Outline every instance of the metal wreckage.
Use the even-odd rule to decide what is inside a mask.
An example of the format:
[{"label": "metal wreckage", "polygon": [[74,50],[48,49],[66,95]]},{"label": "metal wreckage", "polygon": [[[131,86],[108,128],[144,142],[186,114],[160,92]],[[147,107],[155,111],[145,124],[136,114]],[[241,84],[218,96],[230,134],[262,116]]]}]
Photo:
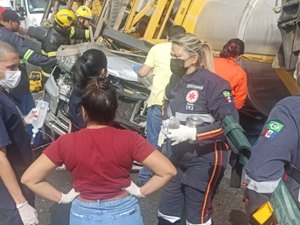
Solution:
[{"label": "metal wreckage", "polygon": [[93,23],[90,29],[91,34],[91,40],[87,42],[59,47],[57,54],[59,64],[54,70],[44,88],[43,98],[51,104],[46,120],[46,129],[54,137],[67,133],[69,124],[68,113],[68,99],[72,88],[70,71],[78,56],[91,47],[103,50],[108,57],[108,79],[118,95],[119,107],[115,121],[119,126],[137,131],[143,134],[146,124],[146,114],[147,100],[151,87],[151,76],[147,78],[139,78],[133,70],[132,66],[143,62],[151,46],[164,40],[166,31],[172,24],[182,25],[188,32],[196,35],[202,40],[207,40],[213,48],[216,55],[230,38],[237,37],[245,41],[246,45],[245,54],[239,62],[247,72],[248,80],[248,93],[247,104],[240,113],[257,121],[264,120],[275,103],[286,96],[298,93],[299,89],[292,75],[300,48],[299,30],[300,0],[284,0],[280,1],[266,0],[229,0],[225,2],[221,0],[208,0],[204,1],[192,0],[179,1],[175,0],[92,0],[81,1],[49,0],[40,27],[33,29],[35,32],[29,32],[32,38],[30,42],[34,48],[38,49],[46,31],[45,27],[51,26],[55,14],[59,9],[64,8],[75,10],[79,5],[86,5],[92,9],[93,15]]}]

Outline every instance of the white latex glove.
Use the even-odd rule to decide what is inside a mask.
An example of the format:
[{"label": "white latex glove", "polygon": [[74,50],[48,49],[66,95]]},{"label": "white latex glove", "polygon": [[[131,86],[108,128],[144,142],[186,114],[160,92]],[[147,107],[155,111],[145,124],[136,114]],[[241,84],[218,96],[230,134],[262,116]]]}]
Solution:
[{"label": "white latex glove", "polygon": [[67,204],[71,202],[80,194],[79,192],[75,192],[74,188],[73,188],[66,194],[62,193],[62,195],[60,201],[59,200],[58,204]]},{"label": "white latex glove", "polygon": [[196,139],[196,135],[197,131],[196,128],[193,128],[182,125],[179,125],[181,126],[177,129],[169,129],[168,132],[167,136],[172,142],[171,146],[172,145],[175,145],[188,140],[195,141]]},{"label": "white latex glove", "polygon": [[168,129],[163,126],[161,126],[161,128],[158,138],[158,146],[161,147],[167,137],[166,135],[168,134]]},{"label": "white latex glove", "polygon": [[122,189],[128,192],[128,193],[137,197],[145,197],[140,191],[140,187],[138,187],[135,183],[131,181],[130,186],[129,186],[125,188]]},{"label": "white latex glove", "polygon": [[162,120],[161,124],[162,122],[162,128],[165,127],[165,128],[168,127],[168,126],[170,119],[165,119],[167,120]]},{"label": "white latex glove", "polygon": [[34,225],[39,223],[37,213],[35,209],[26,201],[27,202],[25,202],[21,204],[17,204],[16,206],[22,221],[24,225]]},{"label": "white latex glove", "polygon": [[32,108],[30,112],[25,116],[24,117],[24,122],[27,124],[32,124],[33,119],[36,114],[37,116],[38,110],[36,108]]}]

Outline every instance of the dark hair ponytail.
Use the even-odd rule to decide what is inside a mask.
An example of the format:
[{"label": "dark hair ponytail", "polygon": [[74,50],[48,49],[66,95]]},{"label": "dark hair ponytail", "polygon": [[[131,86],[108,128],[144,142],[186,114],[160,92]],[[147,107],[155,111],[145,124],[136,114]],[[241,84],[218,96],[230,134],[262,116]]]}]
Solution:
[{"label": "dark hair ponytail", "polygon": [[220,53],[220,57],[226,58],[230,58],[230,57],[234,58],[243,54],[244,54],[244,42],[241,40],[237,38],[233,39],[230,39],[223,47],[222,51]]},{"label": "dark hair ponytail", "polygon": [[76,60],[75,64],[72,69],[73,78],[72,76],[73,86],[74,90],[80,93],[82,93],[84,89],[88,83],[89,80],[94,77],[106,77],[107,69],[107,59],[105,55],[102,51],[95,49],[89,49],[81,56]]},{"label": "dark hair ponytail", "polygon": [[100,124],[110,124],[114,120],[116,112],[118,106],[116,94],[110,87],[109,83],[107,79],[102,77],[95,77],[90,80],[83,93],[81,103],[85,110],[87,114],[90,121],[96,122]]}]

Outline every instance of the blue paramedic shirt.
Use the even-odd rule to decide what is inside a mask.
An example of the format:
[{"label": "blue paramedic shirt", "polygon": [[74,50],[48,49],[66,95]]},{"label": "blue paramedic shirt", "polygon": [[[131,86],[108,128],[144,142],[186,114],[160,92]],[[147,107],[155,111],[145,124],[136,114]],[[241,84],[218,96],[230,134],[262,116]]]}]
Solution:
[{"label": "blue paramedic shirt", "polygon": [[[21,176],[27,167],[31,164],[32,160],[32,153],[30,145],[30,136],[26,133],[22,119],[17,108],[16,107],[14,102],[10,95],[2,88],[0,86],[0,146],[1,148],[5,147],[7,156],[8,159],[19,180]],[[15,209],[15,203],[0,178],[0,209]]]}]

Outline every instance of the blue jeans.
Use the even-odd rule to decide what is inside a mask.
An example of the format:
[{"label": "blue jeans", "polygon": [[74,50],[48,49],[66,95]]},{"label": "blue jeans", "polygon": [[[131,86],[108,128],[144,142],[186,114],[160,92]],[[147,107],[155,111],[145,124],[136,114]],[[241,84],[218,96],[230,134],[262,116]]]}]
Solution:
[{"label": "blue jeans", "polygon": [[75,199],[72,203],[70,214],[70,225],[144,225],[137,199],[133,196],[129,196],[124,198],[116,200],[108,201],[103,201],[99,200],[94,203],[89,203],[85,202]]},{"label": "blue jeans", "polygon": [[[161,115],[162,107],[158,105],[150,106],[147,110],[147,128],[146,137],[147,141],[151,144],[156,148],[158,147],[158,138],[161,128],[162,117]],[[144,167],[140,170],[139,175],[139,180],[141,184],[145,183],[152,177],[153,173],[148,168]]]}]

